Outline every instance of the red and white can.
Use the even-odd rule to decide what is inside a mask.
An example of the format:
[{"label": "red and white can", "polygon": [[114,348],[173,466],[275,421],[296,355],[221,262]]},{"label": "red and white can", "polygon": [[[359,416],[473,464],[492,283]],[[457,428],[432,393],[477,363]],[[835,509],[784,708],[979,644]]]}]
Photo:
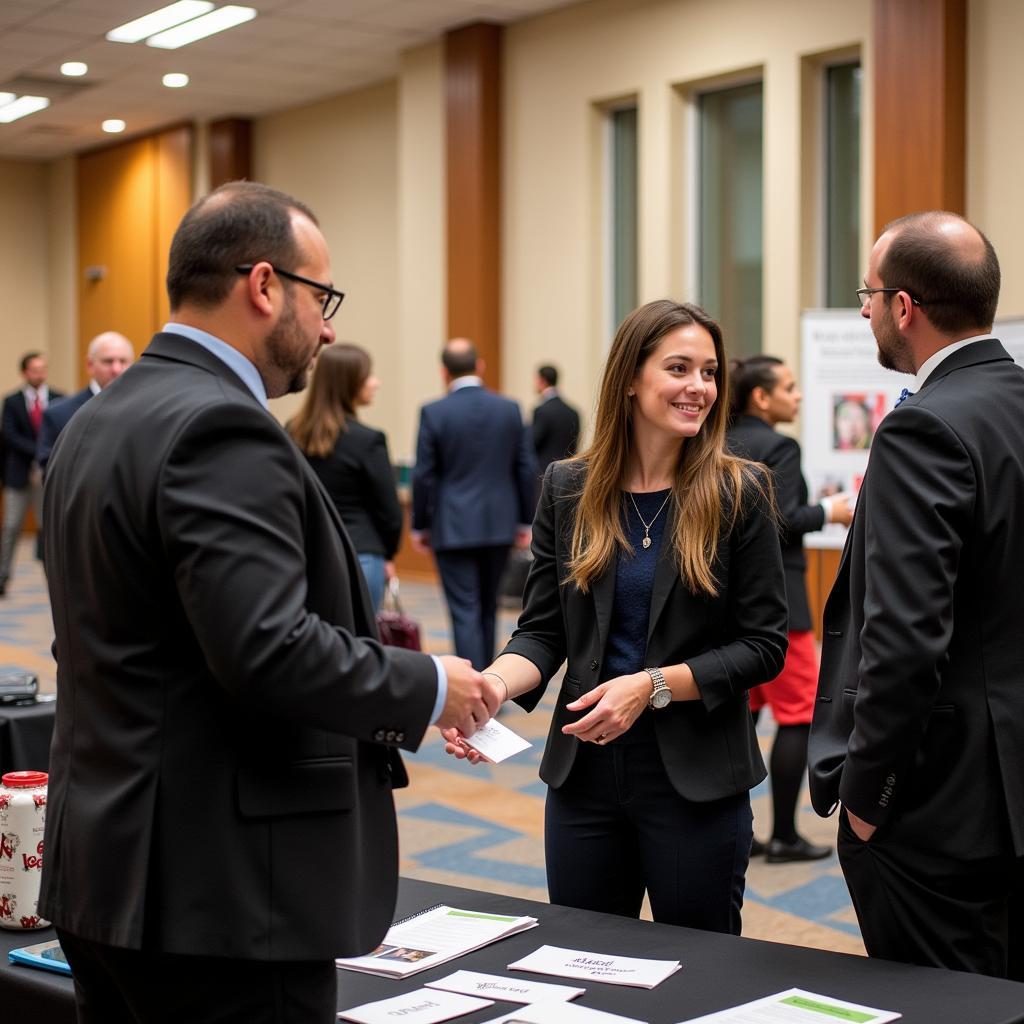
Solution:
[{"label": "red and white can", "polygon": [[0,787],[0,927],[16,930],[26,930],[45,927],[50,923],[38,915],[38,904],[43,856],[43,836],[45,823],[48,774],[40,771],[22,771],[3,774]]}]

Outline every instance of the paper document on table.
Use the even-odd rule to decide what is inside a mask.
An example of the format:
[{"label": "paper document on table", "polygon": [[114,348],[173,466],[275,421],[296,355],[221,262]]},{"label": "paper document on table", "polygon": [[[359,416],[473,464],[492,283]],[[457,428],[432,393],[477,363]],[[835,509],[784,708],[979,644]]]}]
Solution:
[{"label": "paper document on table", "polygon": [[341,968],[396,978],[403,977],[431,968],[506,937],[537,926],[537,920],[532,917],[518,917],[461,910],[440,904],[393,924],[381,945],[367,955],[336,960],[336,965]]},{"label": "paper document on table", "polygon": [[644,959],[602,954],[553,946],[544,945],[524,958],[508,965],[509,969],[520,970],[566,977],[590,979],[597,982],[649,989],[653,988],[682,967],[679,961]]},{"label": "paper document on table", "polygon": [[522,1007],[512,1012],[484,1023],[486,1024],[646,1024],[642,1021],[577,1004],[558,1001],[538,1003]]},{"label": "paper document on table", "polygon": [[487,761],[497,764],[522,751],[530,748],[532,744],[501,723],[493,717],[469,737],[462,740],[463,744],[472,748],[484,756]]},{"label": "paper document on table", "polygon": [[339,1012],[336,1017],[364,1024],[392,1024],[397,1017],[408,1024],[436,1024],[493,1005],[491,1000],[476,998],[464,995],[421,988],[402,995],[364,1004]]},{"label": "paper document on table", "polygon": [[876,1009],[799,989],[794,988],[738,1006],[696,1018],[688,1018],[685,1024],[845,1024],[882,1024],[900,1019],[902,1013]]},{"label": "paper document on table", "polygon": [[426,983],[428,987],[510,1002],[528,1004],[550,1001],[569,1001],[585,993],[584,989],[461,970],[443,978]]}]

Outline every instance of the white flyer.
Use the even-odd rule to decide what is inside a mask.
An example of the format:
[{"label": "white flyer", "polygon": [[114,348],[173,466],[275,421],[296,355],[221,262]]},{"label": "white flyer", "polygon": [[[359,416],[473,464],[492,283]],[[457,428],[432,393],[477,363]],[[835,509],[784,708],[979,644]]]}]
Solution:
[{"label": "white flyer", "polygon": [[481,754],[488,762],[497,764],[518,753],[531,747],[531,743],[501,723],[495,718],[493,718],[477,729],[471,737],[465,738],[460,742]]},{"label": "white flyer", "polygon": [[773,995],[731,1008],[688,1020],[685,1024],[841,1024],[884,1024],[898,1019],[903,1015],[897,1012],[876,1009],[796,988],[792,988]]},{"label": "white flyer", "polygon": [[427,987],[510,1002],[528,1004],[551,1001],[569,1001],[584,993],[585,989],[531,981],[470,971],[460,970],[443,978],[427,983]]},{"label": "white flyer", "polygon": [[485,1024],[646,1024],[639,1020],[595,1009],[575,1003],[557,1001],[531,1004],[487,1022]]},{"label": "white flyer", "polygon": [[509,965],[509,969],[574,978],[582,978],[604,983],[652,989],[681,968],[679,961],[643,959],[603,954],[548,945],[544,945],[524,958]]},{"label": "white flyer", "polygon": [[493,1001],[454,993],[422,988],[395,997],[363,1004],[337,1013],[338,1018],[365,1024],[392,1024],[399,1020],[413,1024],[436,1024],[493,1005]]}]

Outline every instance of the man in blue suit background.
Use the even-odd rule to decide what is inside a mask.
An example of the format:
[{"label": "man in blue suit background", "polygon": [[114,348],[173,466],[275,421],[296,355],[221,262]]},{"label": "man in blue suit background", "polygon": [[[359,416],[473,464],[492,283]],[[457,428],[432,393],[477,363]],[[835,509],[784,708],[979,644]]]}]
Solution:
[{"label": "man in blue suit background", "polygon": [[493,660],[499,585],[511,545],[529,543],[535,493],[535,461],[518,404],[483,387],[483,365],[472,342],[460,338],[449,341],[442,354],[443,376],[449,393],[421,409],[413,483],[412,537],[417,550],[433,550],[449,609],[457,654],[481,670]]}]

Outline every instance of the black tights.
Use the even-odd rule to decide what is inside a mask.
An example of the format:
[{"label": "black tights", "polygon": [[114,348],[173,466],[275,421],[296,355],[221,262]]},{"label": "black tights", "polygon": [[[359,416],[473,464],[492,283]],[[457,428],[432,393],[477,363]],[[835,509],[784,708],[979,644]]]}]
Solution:
[{"label": "black tights", "polygon": [[[798,837],[795,820],[796,807],[806,770],[809,724],[779,725],[769,760],[769,771],[771,783],[773,814],[772,838],[792,844]],[[758,715],[753,716],[756,724]]]}]

